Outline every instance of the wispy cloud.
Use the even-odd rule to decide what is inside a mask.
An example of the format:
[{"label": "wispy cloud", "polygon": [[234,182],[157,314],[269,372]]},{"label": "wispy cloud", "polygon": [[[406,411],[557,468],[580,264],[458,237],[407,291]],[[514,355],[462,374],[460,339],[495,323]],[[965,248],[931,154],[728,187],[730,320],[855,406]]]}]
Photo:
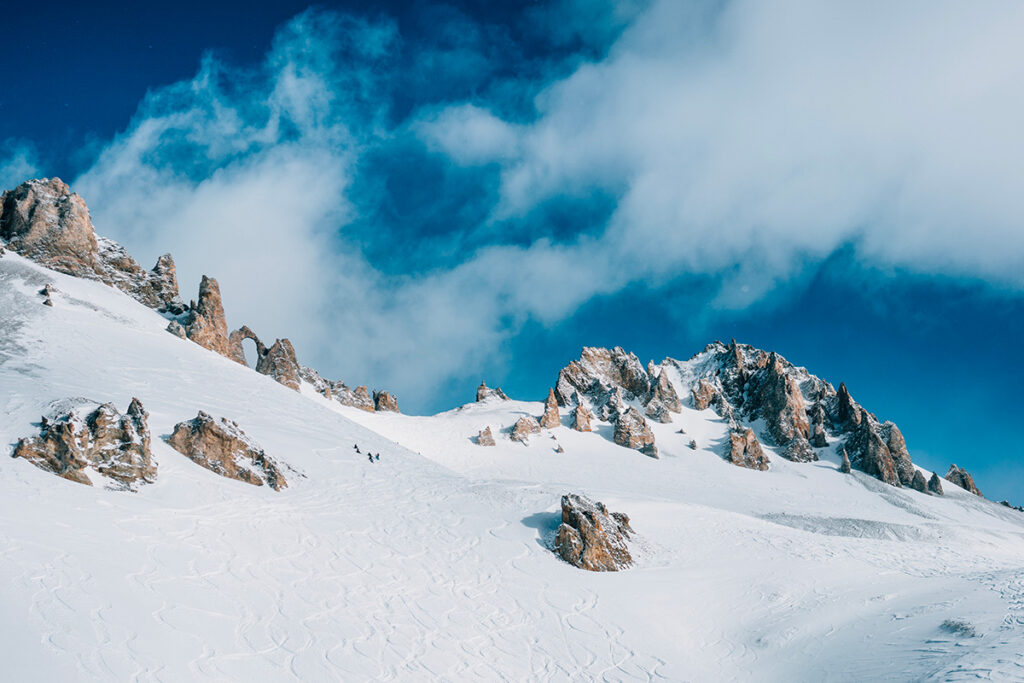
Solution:
[{"label": "wispy cloud", "polygon": [[[866,264],[980,278],[999,286],[1024,287],[1024,206],[1019,200],[1024,168],[1023,10],[1014,3],[826,3],[790,0],[720,3],[608,2],[589,15],[567,0],[552,6],[575,23],[554,23],[550,12],[529,15],[554,43],[582,45],[569,70],[535,68],[518,81],[495,63],[510,37],[457,16],[438,44],[412,46],[389,20],[370,22],[325,12],[307,12],[283,27],[261,66],[239,70],[208,56],[194,79],[151,92],[128,127],[73,184],[88,200],[97,226],[146,260],[172,250],[186,291],[205,273],[219,277],[232,323],[247,323],[267,337],[291,336],[302,360],[344,380],[394,388],[415,406],[445,381],[478,381],[483,367],[500,362],[502,345],[527,321],[562,321],[588,300],[640,282],[653,289],[680,277],[695,276],[721,283],[713,307],[736,310],[765,300],[850,244]],[[473,199],[455,208],[441,198],[464,195]],[[491,79],[474,92],[473,79]]]}]

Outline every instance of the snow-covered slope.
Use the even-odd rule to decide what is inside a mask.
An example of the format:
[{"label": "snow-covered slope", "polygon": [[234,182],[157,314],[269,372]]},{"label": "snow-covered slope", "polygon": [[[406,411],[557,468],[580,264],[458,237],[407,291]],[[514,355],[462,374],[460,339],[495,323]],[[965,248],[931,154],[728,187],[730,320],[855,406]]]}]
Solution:
[{"label": "snow-covered slope", "polygon": [[[0,442],[8,446],[38,431],[37,422],[54,399],[82,397],[123,407],[136,396],[148,410],[158,476],[135,493],[85,486],[56,477],[21,459],[0,458],[0,645],[8,680],[224,680],[504,679],[577,680],[899,680],[1024,677],[1024,515],[949,486],[941,498],[889,486],[861,473],[839,474],[834,444],[815,463],[790,463],[767,447],[773,466],[764,473],[731,466],[719,454],[729,428],[715,412],[684,408],[670,423],[653,425],[661,458],[656,460],[611,443],[607,424],[588,434],[557,426],[518,445],[501,432],[524,414],[540,416],[543,404],[492,399],[429,418],[366,412],[325,399],[306,384],[300,393],[165,331],[166,319],[109,286],[54,273],[9,252],[0,258]],[[272,456],[300,473],[280,492],[219,477],[168,447],[160,438],[200,410],[235,421]],[[589,573],[564,564],[545,547],[558,522],[558,497],[569,491],[584,493],[630,515],[637,534],[635,568],[616,573]],[[498,446],[478,447],[471,438],[490,424]],[[972,625],[974,638],[941,627],[948,619]],[[38,289],[52,282],[54,307],[43,306]]]}]

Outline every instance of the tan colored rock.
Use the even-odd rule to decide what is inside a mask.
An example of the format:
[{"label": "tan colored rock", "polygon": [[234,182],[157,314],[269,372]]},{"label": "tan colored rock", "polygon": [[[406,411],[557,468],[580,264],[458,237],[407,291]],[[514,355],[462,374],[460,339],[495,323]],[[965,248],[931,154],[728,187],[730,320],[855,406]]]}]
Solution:
[{"label": "tan colored rock", "polygon": [[138,400],[133,398],[125,414],[120,413],[112,403],[99,404],[83,399],[70,399],[54,403],[49,415],[43,417],[40,436],[20,439],[12,455],[24,459],[43,469],[75,482],[92,485],[92,480],[86,472],[87,468],[97,474],[108,488],[120,490],[136,490],[138,486],[155,480],[157,469],[150,452],[150,432],[147,421],[148,415]]},{"label": "tan colored rock", "polygon": [[670,423],[672,419],[671,413],[664,404],[657,400],[652,400],[647,404],[644,415],[660,423]]},{"label": "tan colored rock", "polygon": [[400,412],[397,402],[397,398],[393,395],[386,391],[373,391],[374,404],[376,411]]},{"label": "tan colored rock", "polygon": [[166,440],[169,445],[201,466],[222,476],[258,486],[265,484],[278,491],[287,486],[281,466],[269,456],[239,428],[238,424],[223,418],[218,421],[208,414],[200,411],[196,418],[176,424],[172,434]]},{"label": "tan colored rock", "polygon": [[241,364],[247,366],[239,338],[233,341],[229,337],[219,286],[216,280],[203,275],[200,286],[198,304],[190,304],[188,317],[184,325],[188,338],[194,342]]},{"label": "tan colored rock", "polygon": [[350,390],[343,384],[339,386],[335,383],[334,387],[336,399],[344,405],[352,406],[370,412],[375,412],[376,408],[372,397],[366,386],[357,386],[354,390]]},{"label": "tan colored rock", "polygon": [[634,564],[629,549],[628,541],[633,531],[629,523],[629,517],[622,513],[610,513],[603,504],[576,494],[567,494],[561,498],[561,523],[557,531],[554,548],[556,554],[569,564],[590,571],[618,571]]},{"label": "tan colored rock", "polygon": [[500,387],[491,389],[482,381],[477,390],[476,397],[476,402],[482,402],[490,398],[496,398],[502,400],[509,400],[507,395],[502,391]]},{"label": "tan colored rock", "polygon": [[256,364],[256,371],[272,378],[279,383],[296,391],[300,390],[299,367],[293,346],[288,339],[279,339],[261,355]]},{"label": "tan colored rock", "polygon": [[767,433],[775,444],[779,446],[783,455],[789,459],[798,462],[816,461],[818,457],[808,441],[810,430],[805,402],[799,387],[793,377],[788,374],[789,365],[778,354],[770,353],[765,367],[751,375],[746,390],[749,396],[743,412],[763,419]]},{"label": "tan colored rock", "polygon": [[837,420],[841,428],[853,429],[859,426],[861,421],[861,409],[853,400],[844,382],[840,384],[837,394]]},{"label": "tan colored rock", "polygon": [[616,444],[639,451],[651,457],[657,458],[658,454],[653,433],[641,413],[635,407],[630,407],[618,415],[614,423],[613,439]]},{"label": "tan colored rock", "polygon": [[513,428],[510,435],[511,440],[525,444],[529,437],[533,434],[541,432],[538,420],[530,416],[523,416],[518,419]]},{"label": "tan colored rock", "polygon": [[477,445],[482,446],[495,446],[496,444],[490,426],[489,426],[479,432],[475,440]]},{"label": "tan colored rock", "polygon": [[561,423],[558,403],[553,389],[549,387],[549,393],[545,402],[545,410],[540,420],[540,426],[549,429],[561,426]]},{"label": "tan colored rock", "polygon": [[171,320],[166,327],[166,331],[174,335],[183,339],[187,339],[187,333],[184,327],[178,322]]},{"label": "tan colored rock", "polygon": [[652,391],[651,402],[656,402],[662,405],[667,410],[671,412],[678,413],[682,412],[682,404],[668,376],[668,374],[663,367],[658,375]]},{"label": "tan colored rock", "polygon": [[58,178],[28,181],[0,196],[0,235],[12,250],[47,267],[73,276],[96,280],[117,288],[151,308],[176,314],[183,313],[185,308],[179,297],[173,261],[169,255],[162,255],[152,271],[146,271],[119,245],[111,240],[96,236],[86,203]]},{"label": "tan colored rock", "polygon": [[738,466],[764,471],[769,468],[769,460],[763,451],[752,429],[744,427],[730,431],[730,442],[729,461]]},{"label": "tan colored rock", "polygon": [[628,353],[618,346],[612,349],[592,347],[584,347],[579,360],[573,361],[560,371],[558,381],[555,388],[556,398],[561,406],[570,406],[574,394],[578,390],[581,394],[606,393],[613,388],[620,388],[634,397],[641,398],[646,397],[650,390],[650,379],[639,360],[634,354]]},{"label": "tan colored rock", "polygon": [[879,435],[884,440],[895,465],[898,478],[902,485],[912,487],[917,471],[912,462],[901,432],[894,423],[887,421],[879,427]]},{"label": "tan colored rock", "polygon": [[975,484],[972,476],[965,470],[959,467],[955,464],[951,464],[949,470],[945,476],[946,480],[982,498],[982,494]]},{"label": "tan colored rock", "polygon": [[571,425],[572,429],[581,432],[591,432],[591,422],[593,415],[585,405],[579,404],[574,407],[572,414],[572,420]]},{"label": "tan colored rock", "polygon": [[840,468],[841,472],[846,474],[850,474],[852,470],[851,462],[849,458],[848,453],[844,447],[842,450],[842,459]]},{"label": "tan colored rock", "polygon": [[691,397],[695,410],[705,410],[713,405],[719,392],[717,388],[707,380],[702,378],[696,384],[691,391]]}]

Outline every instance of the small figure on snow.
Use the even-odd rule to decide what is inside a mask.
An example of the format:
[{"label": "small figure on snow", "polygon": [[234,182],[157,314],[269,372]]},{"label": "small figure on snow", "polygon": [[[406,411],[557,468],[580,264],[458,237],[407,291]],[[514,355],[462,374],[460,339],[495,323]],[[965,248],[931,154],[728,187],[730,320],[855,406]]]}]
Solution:
[{"label": "small figure on snow", "polygon": [[378,461],[380,460],[380,455],[378,452],[375,456],[375,460]]},{"label": "small figure on snow", "polygon": [[357,443],[356,445],[355,443],[354,448],[357,453],[361,453],[360,449],[359,448]]},{"label": "small figure on snow", "polygon": [[374,462],[373,454],[367,453],[369,462]]}]

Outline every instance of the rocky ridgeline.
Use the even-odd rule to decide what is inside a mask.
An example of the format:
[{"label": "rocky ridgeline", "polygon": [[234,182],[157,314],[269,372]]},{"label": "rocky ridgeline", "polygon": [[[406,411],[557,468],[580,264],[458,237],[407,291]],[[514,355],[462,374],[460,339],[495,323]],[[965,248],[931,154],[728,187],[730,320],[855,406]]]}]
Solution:
[{"label": "rocky ridgeline", "polygon": [[197,417],[177,424],[173,432],[166,440],[171,447],[201,466],[222,476],[258,486],[266,485],[278,492],[287,486],[282,470],[282,466],[269,456],[239,428],[238,423],[222,418],[218,421],[208,414],[200,411]]},{"label": "rocky ridgeline", "polygon": [[[85,201],[58,178],[28,181],[0,196],[0,237],[6,247],[51,269],[73,276],[100,281],[121,290],[141,303],[171,318],[167,328],[172,334],[187,339],[243,365],[247,365],[242,344],[245,339],[253,339],[257,348],[256,371],[271,377],[283,385],[298,391],[302,380],[310,382],[324,395],[343,404],[371,411],[381,410],[398,412],[397,400],[393,394],[382,391],[370,393],[366,387],[349,388],[341,382],[327,382],[314,371],[299,364],[289,339],[278,339],[268,348],[246,325],[229,333],[219,286],[215,279],[204,275],[200,283],[198,300],[186,305],[181,301],[173,258],[168,254],[161,256],[152,270],[146,271],[116,242],[96,235]],[[44,304],[53,306],[48,285]]]},{"label": "rocky ridgeline", "polygon": [[[673,413],[681,412],[684,399],[696,410],[712,409],[728,424],[731,434],[723,455],[732,464],[765,471],[770,461],[761,446],[762,440],[788,459],[799,463],[819,460],[818,450],[841,444],[845,471],[854,467],[891,485],[939,495],[943,492],[937,475],[928,480],[912,464],[903,435],[894,423],[880,421],[854,400],[843,383],[836,390],[831,384],[788,362],[781,355],[734,342],[727,344],[715,342],[685,362],[667,358],[659,366],[650,361],[645,368],[637,356],[618,347],[612,349],[584,347],[580,357],[561,370],[553,393],[559,405],[570,408],[574,428],[589,431],[592,418],[613,424],[615,443],[653,455],[658,454],[648,421],[671,422]],[[969,476],[953,467],[945,479],[976,493]],[[757,423],[761,433],[755,433],[750,425]]]},{"label": "rocky ridgeline", "polygon": [[490,388],[482,381],[477,389],[476,396],[476,402],[483,402],[489,399],[509,400],[508,396],[504,393],[500,387],[496,388]]},{"label": "rocky ridgeline", "polygon": [[138,400],[133,398],[126,412],[122,414],[110,403],[100,404],[84,399],[66,399],[54,403],[48,415],[42,417],[39,436],[20,439],[13,452],[13,457],[23,458],[40,468],[77,483],[93,485],[92,477],[98,477],[108,488],[135,491],[139,485],[155,481],[157,467],[150,453],[151,436],[147,421],[148,414]]},{"label": "rocky ridgeline", "polygon": [[117,243],[96,235],[86,204],[80,196],[71,192],[68,186],[58,178],[28,181],[0,196],[0,237],[11,250],[61,273],[102,282],[123,291],[145,305],[160,311],[175,314],[184,313],[185,307],[179,297],[174,261],[169,254],[160,257],[152,270],[146,271]]},{"label": "rocky ridgeline", "polygon": [[554,545],[554,552],[569,564],[586,570],[600,572],[621,570],[633,564],[628,542],[633,531],[629,523],[629,517],[623,513],[609,512],[603,504],[577,494],[568,494],[561,497],[561,523],[557,530]]}]

